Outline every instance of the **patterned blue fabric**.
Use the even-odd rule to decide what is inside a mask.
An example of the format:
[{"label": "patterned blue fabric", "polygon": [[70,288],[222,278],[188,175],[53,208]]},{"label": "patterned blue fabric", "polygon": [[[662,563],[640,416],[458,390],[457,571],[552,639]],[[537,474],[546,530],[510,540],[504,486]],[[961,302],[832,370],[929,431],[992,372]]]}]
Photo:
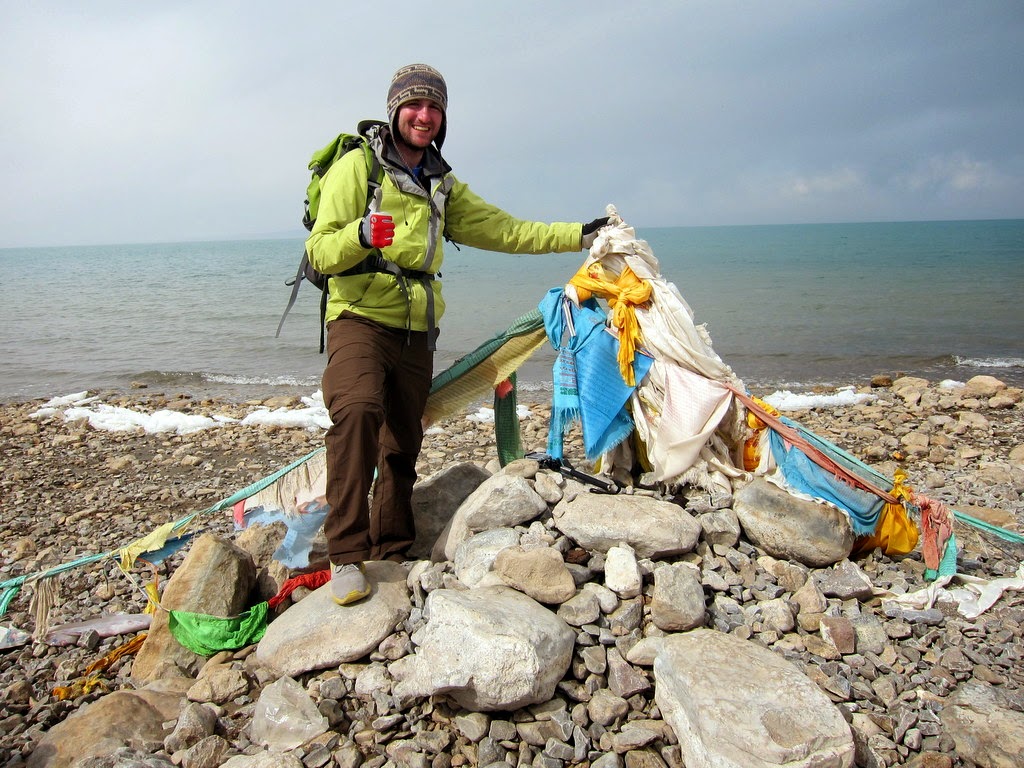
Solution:
[{"label": "patterned blue fabric", "polygon": [[[618,368],[618,340],[605,330],[605,316],[594,299],[590,299],[580,307],[565,299],[563,289],[557,288],[549,291],[538,307],[543,316],[549,340],[558,353],[553,369],[553,402],[547,454],[557,459],[562,459],[564,433],[575,420],[581,421],[585,453],[588,460],[594,460],[623,441],[633,432],[634,424],[625,406],[634,388],[625,384]],[[634,358],[635,375],[638,383],[647,375],[653,360],[639,353]],[[568,335],[564,345],[561,340]]]}]

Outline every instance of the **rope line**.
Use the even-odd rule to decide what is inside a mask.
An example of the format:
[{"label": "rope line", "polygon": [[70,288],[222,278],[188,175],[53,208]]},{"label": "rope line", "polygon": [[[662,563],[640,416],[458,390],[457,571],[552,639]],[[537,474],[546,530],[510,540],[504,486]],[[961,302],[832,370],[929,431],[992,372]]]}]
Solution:
[{"label": "rope line", "polygon": [[[325,447],[318,447],[305,456],[240,490],[200,512],[194,512],[179,520],[172,527],[172,531],[177,531],[191,523],[199,517],[226,509],[268,487],[285,475],[325,451]],[[29,582],[49,578],[72,569],[108,558],[118,559],[118,554],[125,547],[119,547],[106,552],[84,556],[72,561],[64,563],[34,574],[25,574],[0,582],[0,589],[4,590],[0,598],[0,619],[5,615],[11,602],[23,585]]]}]

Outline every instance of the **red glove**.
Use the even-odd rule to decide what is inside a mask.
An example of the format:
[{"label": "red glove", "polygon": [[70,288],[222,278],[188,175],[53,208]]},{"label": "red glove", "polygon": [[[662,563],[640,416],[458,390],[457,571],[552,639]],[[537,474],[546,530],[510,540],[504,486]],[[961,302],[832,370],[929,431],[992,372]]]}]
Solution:
[{"label": "red glove", "polygon": [[394,239],[395,225],[392,216],[385,213],[375,212],[367,214],[363,219],[360,228],[360,241],[364,247],[380,249],[391,245]]}]

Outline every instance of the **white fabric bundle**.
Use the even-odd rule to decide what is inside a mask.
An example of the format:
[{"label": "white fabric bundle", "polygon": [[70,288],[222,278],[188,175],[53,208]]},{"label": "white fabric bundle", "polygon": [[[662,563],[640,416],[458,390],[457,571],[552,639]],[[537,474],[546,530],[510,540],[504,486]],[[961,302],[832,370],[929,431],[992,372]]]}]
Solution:
[{"label": "white fabric bundle", "polygon": [[[627,265],[637,277],[650,283],[653,294],[648,307],[635,310],[643,338],[643,350],[655,358],[651,371],[632,395],[632,412],[638,435],[644,442],[655,480],[671,485],[691,484],[713,493],[731,491],[731,479],[743,475],[741,466],[744,431],[743,413],[725,383],[743,390],[743,384],[714,351],[706,327],[694,324],[692,311],[674,285],[661,277],[659,265],[647,242],[636,238],[635,230],[624,223],[613,206],[608,206],[609,226],[602,228],[584,266],[599,261],[604,269],[619,276]],[[633,459],[625,443],[604,457],[603,470],[615,476],[615,468],[630,468]],[[576,296],[571,285],[566,292]]]}]

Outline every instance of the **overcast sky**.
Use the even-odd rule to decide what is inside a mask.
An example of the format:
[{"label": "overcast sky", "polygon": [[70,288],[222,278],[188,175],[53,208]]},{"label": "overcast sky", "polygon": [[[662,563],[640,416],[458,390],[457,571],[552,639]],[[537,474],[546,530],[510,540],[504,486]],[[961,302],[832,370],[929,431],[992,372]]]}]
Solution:
[{"label": "overcast sky", "polygon": [[715,2],[498,1],[353,3],[342,0],[291,2],[33,2],[0,0],[0,165],[0,247],[193,240],[304,232],[299,224],[310,153],[363,118],[383,117],[387,87],[396,67],[421,60],[440,69],[449,86],[449,124],[445,155],[459,177],[485,198],[523,219],[591,220],[611,202],[636,226],[698,225],[1024,217],[1024,2],[783,1]]}]

